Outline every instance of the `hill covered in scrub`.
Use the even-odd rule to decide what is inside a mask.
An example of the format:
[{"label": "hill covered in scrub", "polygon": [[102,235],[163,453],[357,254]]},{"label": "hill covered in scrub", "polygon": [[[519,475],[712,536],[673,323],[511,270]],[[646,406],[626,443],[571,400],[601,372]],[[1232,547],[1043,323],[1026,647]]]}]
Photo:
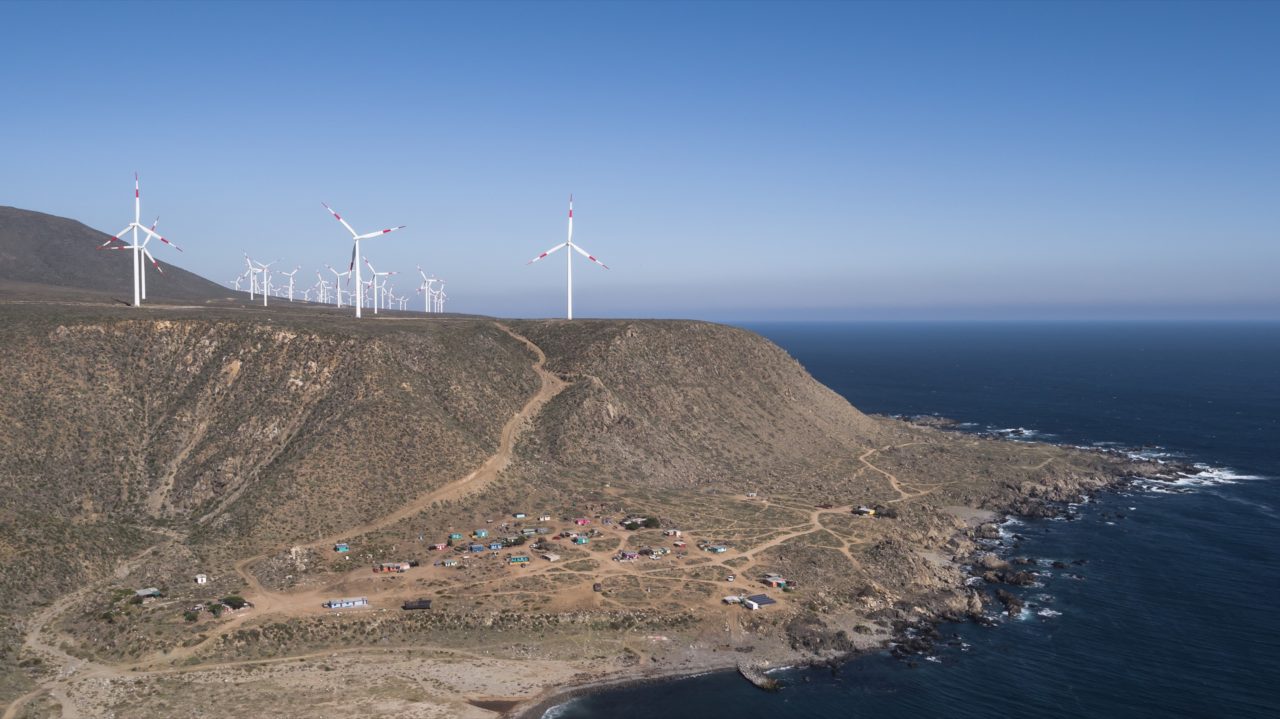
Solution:
[{"label": "hill covered in scrub", "polygon": [[[959,435],[865,415],[819,383],[781,349],[751,332],[698,321],[509,321],[434,318],[357,320],[290,308],[261,310],[0,304],[0,589],[12,599],[1,618],[6,697],[43,702],[81,680],[56,673],[59,665],[88,662],[82,673],[117,689],[78,699],[85,715],[147,706],[161,715],[183,705],[148,706],[167,681],[160,669],[201,677],[202,667],[345,650],[407,647],[469,652],[487,660],[533,662],[549,673],[514,694],[524,699],[580,670],[606,675],[633,667],[643,652],[655,668],[721,666],[737,652],[819,657],[883,642],[901,621],[982,611],[984,597],[963,582],[983,510],[1030,509],[1106,486],[1133,469],[1103,455]],[[766,611],[750,614],[722,603],[728,573],[755,592],[766,574],[786,575],[794,586]],[[366,596],[377,611],[395,609],[405,598],[433,597],[431,613],[328,614],[320,603],[335,596]],[[500,550],[434,552],[429,545],[482,531]],[[459,695],[491,696],[502,692],[436,688],[414,701],[444,708]],[[281,685],[280,716],[301,715],[316,708]],[[208,614],[222,596],[245,597],[252,607]],[[380,575],[369,568],[410,559],[417,565],[404,574]],[[160,602],[128,600],[139,587],[160,587]],[[507,560],[522,552],[534,560],[513,569]],[[875,519],[853,514],[858,506],[879,507]],[[618,524],[629,515],[647,520],[628,530]],[[551,540],[572,530],[588,541]],[[191,582],[197,570],[211,577],[206,587]],[[347,555],[331,551],[336,540],[353,547]],[[456,660],[421,659],[437,669]]]},{"label": "hill covered in scrub", "polygon": [[[107,295],[124,302],[132,302],[131,251],[109,251],[97,249],[111,236],[71,219],[12,207],[0,206],[0,288],[8,284],[21,293],[41,292],[40,285],[64,288],[74,293]],[[149,247],[163,268],[163,273],[155,272],[148,262],[147,293],[149,299],[191,302],[225,300],[239,294],[165,261],[180,255]]]}]

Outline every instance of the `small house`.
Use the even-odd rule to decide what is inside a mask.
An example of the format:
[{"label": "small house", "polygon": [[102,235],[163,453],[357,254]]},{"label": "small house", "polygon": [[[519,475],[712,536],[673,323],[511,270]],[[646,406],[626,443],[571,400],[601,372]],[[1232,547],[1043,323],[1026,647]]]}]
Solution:
[{"label": "small house", "polygon": [[748,498],[755,498],[758,496],[757,492],[749,492],[744,495]]},{"label": "small house", "polygon": [[574,544],[579,545],[584,545],[590,542],[587,536],[577,536],[572,540]]},{"label": "small house", "polygon": [[679,548],[686,548],[687,546],[686,542],[682,541],[675,541],[674,543],[673,541],[673,546]]},{"label": "small house", "polygon": [[525,536],[534,536],[538,531],[534,528],[530,527],[526,527],[521,530],[521,534]]},{"label": "small house", "polygon": [[526,564],[530,562],[530,557],[525,555],[519,555],[517,556],[513,556],[509,558],[509,564]]},{"label": "small house", "polygon": [[538,521],[543,522],[548,522],[552,519],[551,515],[544,514],[539,516]]},{"label": "small house", "polygon": [[765,584],[773,588],[784,588],[787,584],[786,580],[781,578],[769,578],[764,580]]},{"label": "small house", "polygon": [[549,534],[552,530],[548,527],[536,527],[535,530],[536,534],[541,535]]},{"label": "small house", "polygon": [[722,600],[725,604],[733,605],[741,603],[742,597],[736,595],[724,596]]},{"label": "small house", "polygon": [[473,553],[478,553],[486,551],[486,546],[482,544],[471,544],[469,547],[469,551]]},{"label": "small house", "polygon": [[500,551],[504,546],[502,542],[497,541],[489,542],[488,548],[492,551]]},{"label": "small house", "polygon": [[726,553],[727,549],[728,548],[723,545],[712,545],[707,547],[707,551],[718,554]]},{"label": "small house", "polygon": [[135,591],[135,596],[145,599],[150,598],[160,598],[162,595],[159,589],[155,587],[148,587],[150,588],[139,589]]},{"label": "small house", "polygon": [[664,536],[677,537],[683,536],[681,530],[675,529],[667,529],[663,531]]},{"label": "small house", "polygon": [[761,607],[777,603],[776,601],[768,596],[763,594],[748,596],[742,600],[743,605],[753,611],[757,610]]},{"label": "small house", "polygon": [[455,559],[446,559],[441,563],[445,567],[455,567],[459,565],[459,561]]},{"label": "small house", "polygon": [[330,599],[322,605],[330,609],[357,607],[368,606],[368,599],[364,597],[346,598]]},{"label": "small house", "polygon": [[333,551],[340,553],[345,553],[349,552],[349,545],[346,543],[338,543],[334,545]]},{"label": "small house", "polygon": [[545,553],[541,556],[547,561],[552,562],[558,561],[561,557],[557,554],[551,553]]},{"label": "small house", "polygon": [[464,538],[462,534],[454,532],[449,534],[449,540],[460,540]]},{"label": "small house", "polygon": [[448,543],[438,543],[430,545],[430,549],[433,551],[445,551],[448,547]]},{"label": "small house", "polygon": [[517,512],[512,515],[516,519],[522,519],[526,518],[526,514],[522,512]]},{"label": "small house", "polygon": [[207,575],[203,574],[196,574],[195,577],[195,583],[201,585],[207,584],[208,580]]},{"label": "small house", "polygon": [[477,538],[487,538],[489,533],[487,529],[476,529],[473,535]]},{"label": "small house", "polygon": [[407,601],[402,604],[402,610],[427,610],[431,609],[432,603],[432,599],[421,598]]},{"label": "small house", "polygon": [[636,561],[640,556],[638,552],[629,550],[624,550],[619,552],[618,557],[619,561]]},{"label": "small house", "polygon": [[590,524],[591,520],[587,518],[583,517],[584,518],[578,518],[574,519],[575,525],[580,526],[585,526]]}]

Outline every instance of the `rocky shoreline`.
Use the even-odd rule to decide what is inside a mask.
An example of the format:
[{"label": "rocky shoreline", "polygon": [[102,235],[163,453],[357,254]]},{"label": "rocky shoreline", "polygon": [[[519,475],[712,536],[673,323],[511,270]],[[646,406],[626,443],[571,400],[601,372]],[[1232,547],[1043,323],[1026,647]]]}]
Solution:
[{"label": "rocky shoreline", "polygon": [[[1077,451],[1097,453],[1122,462],[1116,473],[1094,476],[1075,476],[1072,480],[1020,485],[1014,496],[994,496],[981,503],[987,515],[971,514],[968,528],[958,533],[957,540],[967,540],[977,548],[959,559],[967,569],[967,577],[980,579],[986,592],[969,587],[967,605],[963,611],[924,604],[928,614],[911,620],[895,619],[893,635],[871,647],[829,652],[826,657],[798,652],[780,659],[779,666],[808,667],[829,666],[833,672],[849,661],[887,648],[893,657],[913,664],[914,658],[930,654],[936,645],[945,641],[938,625],[951,622],[970,622],[989,627],[997,624],[982,610],[996,604],[1011,617],[1019,614],[1025,606],[1022,599],[1004,587],[1024,587],[1036,583],[1035,560],[1027,557],[1006,557],[1017,545],[1006,547],[1000,544],[1005,537],[1001,527],[1010,519],[1076,518],[1071,505],[1087,501],[1099,493],[1116,491],[1140,479],[1173,483],[1200,471],[1192,464],[1138,458],[1124,449],[1074,447]],[[627,687],[654,684],[711,673],[737,671],[738,662],[710,662],[697,667],[655,671],[642,677],[600,677],[512,707],[503,716],[507,719],[541,719],[548,710],[582,696]],[[898,421],[953,432],[967,432],[958,422],[943,417],[893,417]],[[985,436],[998,440],[1018,442],[1022,435]],[[1050,565],[1056,569],[1068,569],[1068,562],[1055,561]],[[1081,566],[1086,560],[1074,560],[1071,565]]]}]

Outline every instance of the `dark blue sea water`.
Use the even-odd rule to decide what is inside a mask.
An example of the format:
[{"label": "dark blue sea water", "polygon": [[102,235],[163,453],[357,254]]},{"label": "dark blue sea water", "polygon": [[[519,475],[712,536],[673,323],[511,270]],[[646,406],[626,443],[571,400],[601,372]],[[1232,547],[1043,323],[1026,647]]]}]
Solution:
[{"label": "dark blue sea water", "polygon": [[944,624],[943,635],[959,635],[955,646],[941,646],[931,658],[911,664],[880,654],[855,659],[838,671],[798,669],[781,674],[789,686],[778,694],[761,693],[733,674],[716,674],[600,693],[551,710],[554,717],[785,719],[795,717],[1280,717],[1280,324],[751,324],[802,362],[812,374],[864,411],[889,414],[939,414],[984,428],[1024,428],[1039,432],[1038,439],[1076,444],[1117,443],[1212,466],[1200,481],[1169,491],[1134,489],[1080,506],[1078,521],[1026,521],[1008,529],[1025,537],[1017,554],[1089,563],[1050,573],[1042,587],[1024,592],[1035,608],[994,628]]}]

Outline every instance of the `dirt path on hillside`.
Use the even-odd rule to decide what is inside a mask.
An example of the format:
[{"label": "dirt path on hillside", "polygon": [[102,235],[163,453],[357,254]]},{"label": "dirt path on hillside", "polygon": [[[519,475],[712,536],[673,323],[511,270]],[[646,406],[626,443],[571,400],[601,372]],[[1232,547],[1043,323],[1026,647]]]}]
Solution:
[{"label": "dirt path on hillside", "polygon": [[[540,388],[507,422],[502,429],[497,450],[478,469],[459,479],[422,495],[392,512],[371,521],[298,546],[305,548],[321,548],[352,537],[375,532],[417,515],[438,502],[451,501],[482,490],[497,478],[510,463],[520,434],[529,427],[544,405],[564,389],[567,383],[545,368],[546,354],[535,343],[501,323],[494,323],[498,328],[526,346],[537,358],[531,367],[540,379]],[[194,645],[176,649],[163,656],[163,661],[170,663],[187,658],[238,627],[248,619],[272,613],[297,614],[314,608],[327,595],[323,587],[301,592],[273,592],[264,587],[249,568],[253,563],[265,558],[266,553],[236,561],[232,568],[248,587],[243,596],[253,604],[253,610],[237,616],[219,626],[202,641]],[[156,657],[133,665],[140,668],[155,663]]]},{"label": "dirt path on hillside", "polygon": [[[233,567],[249,588],[243,593],[253,604],[253,610],[239,614],[217,628],[203,641],[195,645],[177,649],[161,657],[152,657],[128,664],[106,665],[75,657],[63,651],[46,633],[52,623],[77,602],[112,578],[124,578],[161,547],[183,538],[176,533],[168,533],[170,538],[124,561],[107,580],[89,584],[61,598],[29,619],[23,641],[24,648],[38,656],[57,673],[41,682],[38,688],[16,699],[8,705],[0,719],[15,719],[24,706],[39,695],[47,693],[62,705],[62,716],[67,719],[86,715],[69,698],[67,690],[71,680],[89,677],[118,678],[179,671],[197,671],[206,667],[199,665],[166,669],[153,666],[159,659],[171,664],[194,654],[197,650],[233,630],[248,619],[270,613],[292,613],[315,604],[323,589],[294,594],[272,592],[266,589],[249,569],[250,564],[268,555],[264,554],[240,560]],[[415,515],[437,502],[455,500],[481,490],[497,478],[510,463],[519,436],[532,422],[543,406],[566,387],[567,383],[545,368],[546,355],[535,343],[499,322],[497,327],[526,346],[537,357],[532,367],[540,380],[539,390],[503,425],[497,450],[478,469],[459,479],[422,495],[396,511],[364,524],[301,546],[312,547],[330,544],[342,538],[377,531]],[[224,662],[210,666],[228,665]]]}]

